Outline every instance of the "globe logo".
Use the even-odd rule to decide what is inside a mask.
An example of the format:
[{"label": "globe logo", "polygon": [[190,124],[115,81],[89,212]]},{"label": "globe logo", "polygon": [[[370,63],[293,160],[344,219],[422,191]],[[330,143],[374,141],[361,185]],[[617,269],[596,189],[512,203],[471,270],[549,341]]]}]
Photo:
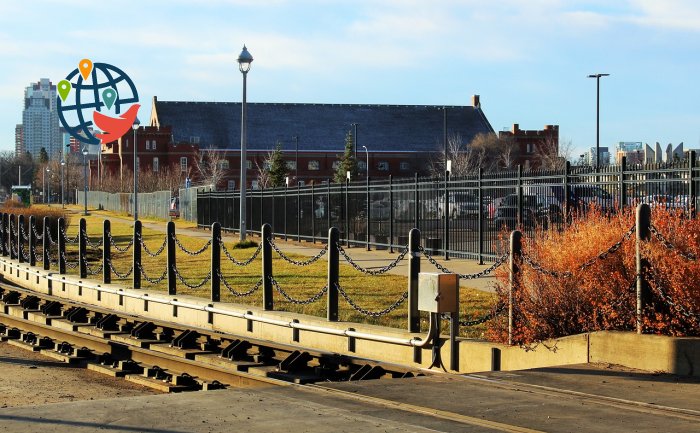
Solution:
[{"label": "globe logo", "polygon": [[88,59],[84,59],[79,62],[79,66],[58,83],[57,109],[60,123],[71,136],[84,143],[93,145],[110,143],[121,137],[132,127],[140,107],[138,93],[131,78],[119,68],[105,63],[93,63]]}]

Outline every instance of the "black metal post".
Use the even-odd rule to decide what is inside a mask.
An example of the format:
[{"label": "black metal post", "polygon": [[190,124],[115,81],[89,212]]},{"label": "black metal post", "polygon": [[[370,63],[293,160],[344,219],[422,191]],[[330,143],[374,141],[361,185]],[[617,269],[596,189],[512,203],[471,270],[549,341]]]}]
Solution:
[{"label": "black metal post", "polygon": [[421,233],[419,229],[414,228],[409,231],[409,252],[408,275],[408,332],[420,332],[420,316],[418,308],[418,281],[421,263],[420,244]]},{"label": "black metal post", "polygon": [[[445,170],[444,189],[444,200],[443,204],[444,208],[444,216],[443,235],[444,241],[443,245],[444,249],[444,259],[449,261],[449,247],[450,221],[451,213],[449,207],[450,198],[449,195],[450,191],[449,190],[450,172],[447,170]],[[456,210],[456,197],[454,200],[455,201],[454,205]]]},{"label": "black metal post", "polygon": [[337,288],[339,280],[339,253],[338,249],[339,239],[339,230],[335,227],[329,228],[328,239],[328,263],[327,286],[328,293],[327,300],[327,321],[338,321],[338,288]]},{"label": "black metal post", "polygon": [[565,170],[563,178],[563,194],[564,196],[562,201],[564,208],[564,221],[568,222],[570,215],[571,207],[575,204],[571,203],[570,194],[569,175],[570,177],[570,162],[566,160],[565,165]]},{"label": "black metal post", "polygon": [[390,253],[394,253],[394,208],[393,185],[393,176],[389,174],[389,249]]},{"label": "black metal post", "polygon": [[15,216],[11,214],[10,213],[8,220],[9,223],[8,228],[9,229],[8,236],[8,244],[9,256],[11,260],[16,258],[14,251],[14,243],[15,245],[14,234],[13,229]]},{"label": "black metal post", "polygon": [[366,207],[367,211],[366,218],[366,250],[369,251],[371,250],[370,244],[371,222],[371,211],[370,188],[370,179],[369,174],[366,178]]},{"label": "black metal post", "polygon": [[627,203],[627,194],[625,184],[626,159],[626,156],[622,156],[620,163],[619,180],[619,198],[620,202],[619,207],[621,211],[626,207]]},{"label": "black metal post", "polygon": [[478,199],[479,203],[478,226],[478,256],[479,266],[484,264],[483,258],[484,226],[484,219],[485,209],[483,201],[483,171],[481,167],[479,167],[478,172]]},{"label": "black metal post", "polygon": [[133,247],[133,289],[141,289],[141,250],[142,228],[142,224],[140,220],[134,221]]},{"label": "black metal post", "polygon": [[327,186],[327,194],[326,198],[327,202],[325,210],[326,211],[327,227],[328,228],[332,227],[331,226],[331,180],[327,178],[326,188]]},{"label": "black metal post", "polygon": [[[211,286],[211,302],[220,302],[221,262],[220,258],[221,250],[220,244],[221,242],[221,224],[215,221],[211,226],[211,270],[210,268],[211,276],[210,280]],[[262,227],[263,232],[265,227],[270,225],[264,224]]]},{"label": "black metal post", "polygon": [[176,255],[175,232],[175,225],[173,221],[169,221],[166,228],[167,262],[167,273],[168,295],[176,295],[176,276],[175,272],[176,268]]},{"label": "black metal post", "polygon": [[524,223],[523,217],[524,213],[523,193],[522,182],[522,166],[518,164],[517,169],[517,217],[516,221],[518,226],[522,226]]},{"label": "black metal post", "polygon": [[346,178],[345,185],[345,197],[344,216],[345,230],[346,242],[346,246],[350,247],[350,234],[349,211],[349,190],[350,180]]},{"label": "black metal post", "polygon": [[7,256],[8,254],[7,244],[9,224],[8,219],[8,215],[9,214],[5,213],[0,214],[2,227],[0,231],[0,251],[2,252],[2,256]]},{"label": "black metal post", "polygon": [[522,255],[522,233],[517,230],[511,232],[510,241],[509,276],[508,310],[508,344],[513,345],[513,334],[515,325],[516,327],[514,301],[515,297],[519,288],[519,282],[520,278],[519,274]]},{"label": "black metal post", "polygon": [[636,330],[638,334],[643,334],[643,322],[644,310],[650,298],[650,291],[649,284],[646,277],[649,267],[649,263],[647,259],[642,256],[643,243],[649,241],[651,237],[650,224],[651,226],[651,210],[648,204],[643,203],[638,205],[636,213],[636,270],[637,274],[636,289],[637,300],[636,313]]},{"label": "black metal post", "polygon": [[301,207],[300,190],[301,184],[297,180],[297,242],[301,242],[301,231],[300,227],[301,215]]},{"label": "black metal post", "polygon": [[109,219],[105,219],[103,223],[103,237],[102,235],[103,243],[102,247],[103,249],[103,284],[111,284],[111,271],[110,267],[111,259],[111,243],[110,239],[111,233],[111,224]]},{"label": "black metal post", "polygon": [[29,262],[30,266],[36,266],[36,238],[34,233],[36,229],[35,216],[31,215],[29,217],[28,238],[29,258]]},{"label": "black metal post", "polygon": [[695,175],[696,152],[694,150],[690,150],[688,156],[689,159],[688,164],[689,175],[688,194],[688,207],[689,217],[694,220],[696,213],[696,183],[697,179]]},{"label": "black metal post", "polygon": [[24,262],[23,252],[24,244],[23,229],[25,221],[25,217],[23,214],[19,214],[17,218],[17,259],[20,264]]},{"label": "black metal post", "polygon": [[419,183],[417,171],[414,176],[414,228],[420,228],[419,225],[420,212],[419,211]]},{"label": "black metal post", "polygon": [[49,226],[49,219],[45,216],[43,219],[42,251],[43,267],[44,270],[50,270],[50,265],[51,265],[49,256],[51,245],[49,238],[50,229]]},{"label": "black metal post", "polygon": [[79,253],[78,257],[79,265],[79,272],[80,278],[87,278],[87,268],[86,245],[86,223],[85,218],[81,218],[79,222],[79,230],[78,237]]},{"label": "black metal post", "polygon": [[287,238],[287,224],[288,216],[289,214],[287,205],[288,189],[288,185],[286,182],[285,186],[284,201],[284,239],[286,242]]},{"label": "black metal post", "polygon": [[58,253],[58,262],[59,274],[66,274],[66,261],[65,252],[66,246],[65,225],[65,221],[61,216],[57,223],[57,231]]},{"label": "black metal post", "polygon": [[272,236],[272,231],[269,224],[265,224],[262,228],[262,262],[263,296],[263,308],[267,311],[271,311],[274,309],[272,280],[272,248],[271,244]]},{"label": "black metal post", "polygon": [[316,239],[315,222],[316,218],[315,207],[314,209],[315,203],[315,188],[313,182],[311,185],[311,225],[312,243],[315,244]]}]

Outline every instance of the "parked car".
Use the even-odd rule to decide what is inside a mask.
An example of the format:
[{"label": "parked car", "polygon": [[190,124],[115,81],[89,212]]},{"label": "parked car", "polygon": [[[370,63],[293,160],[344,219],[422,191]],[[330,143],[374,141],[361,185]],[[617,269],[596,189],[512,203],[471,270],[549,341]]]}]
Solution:
[{"label": "parked car", "polygon": [[[449,192],[448,210],[447,214],[451,218],[478,218],[480,209],[478,196],[468,192]],[[444,207],[445,209],[445,204],[444,195],[439,198],[437,206],[438,208],[438,216],[441,218],[445,216]]]},{"label": "parked car", "polygon": [[175,218],[179,218],[180,214],[179,201],[179,197],[173,197],[170,204],[169,211],[169,216]]},{"label": "parked car", "polygon": [[[550,222],[554,223],[562,221],[563,215],[561,209],[556,201],[553,197],[534,195],[522,195],[522,201],[523,212],[521,224],[526,228],[532,228],[538,225],[542,225],[546,227]],[[495,212],[494,220],[497,228],[506,227],[510,230],[515,229],[518,225],[518,194],[512,194],[503,198],[500,205]]]}]

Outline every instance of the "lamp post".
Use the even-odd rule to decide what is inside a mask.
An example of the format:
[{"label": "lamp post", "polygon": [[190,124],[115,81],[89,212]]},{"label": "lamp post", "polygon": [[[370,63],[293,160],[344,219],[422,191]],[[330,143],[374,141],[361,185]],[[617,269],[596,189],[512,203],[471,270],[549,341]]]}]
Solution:
[{"label": "lamp post", "polygon": [[48,177],[47,184],[47,202],[49,207],[50,205],[50,169],[47,165],[46,169],[47,177]]},{"label": "lamp post", "polygon": [[133,211],[134,221],[138,221],[138,173],[139,169],[138,165],[137,148],[137,131],[139,127],[140,123],[136,117],[132,126],[133,130],[133,176],[134,180],[133,191]]},{"label": "lamp post", "polygon": [[42,200],[45,205],[46,202],[46,188],[45,171],[42,171]]},{"label": "lamp post", "polygon": [[241,127],[241,151],[240,196],[240,241],[245,241],[246,237],[246,179],[247,161],[246,152],[247,138],[246,123],[247,119],[246,94],[247,74],[250,68],[253,58],[244,44],[244,46],[238,58],[239,69],[243,76],[242,106]]},{"label": "lamp post", "polygon": [[369,178],[369,157],[368,150],[366,146],[362,145],[363,149],[364,148],[366,155],[366,177]]},{"label": "lamp post", "polygon": [[87,165],[87,161],[88,149],[87,145],[85,145],[82,150],[84,166],[84,215],[86,216],[88,215],[87,206],[87,194],[88,188]]},{"label": "lamp post", "polygon": [[64,189],[64,176],[65,160],[62,158],[60,162],[61,168],[61,200],[62,208],[65,208]]},{"label": "lamp post", "polygon": [[603,77],[608,76],[611,74],[603,73],[594,74],[588,75],[588,78],[596,78],[596,90],[597,88],[596,97],[596,172],[600,167],[600,157],[599,134],[599,111],[600,106],[599,102],[600,96],[600,78]]}]

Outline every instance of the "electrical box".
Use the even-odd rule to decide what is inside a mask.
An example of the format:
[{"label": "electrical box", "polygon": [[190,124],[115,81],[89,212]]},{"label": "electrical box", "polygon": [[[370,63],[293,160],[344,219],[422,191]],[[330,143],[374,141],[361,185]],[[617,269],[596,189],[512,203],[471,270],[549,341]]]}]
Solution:
[{"label": "electrical box", "polygon": [[459,302],[459,276],[456,274],[434,273],[428,273],[420,272],[418,282],[418,310],[435,313],[451,313],[458,312]]}]

